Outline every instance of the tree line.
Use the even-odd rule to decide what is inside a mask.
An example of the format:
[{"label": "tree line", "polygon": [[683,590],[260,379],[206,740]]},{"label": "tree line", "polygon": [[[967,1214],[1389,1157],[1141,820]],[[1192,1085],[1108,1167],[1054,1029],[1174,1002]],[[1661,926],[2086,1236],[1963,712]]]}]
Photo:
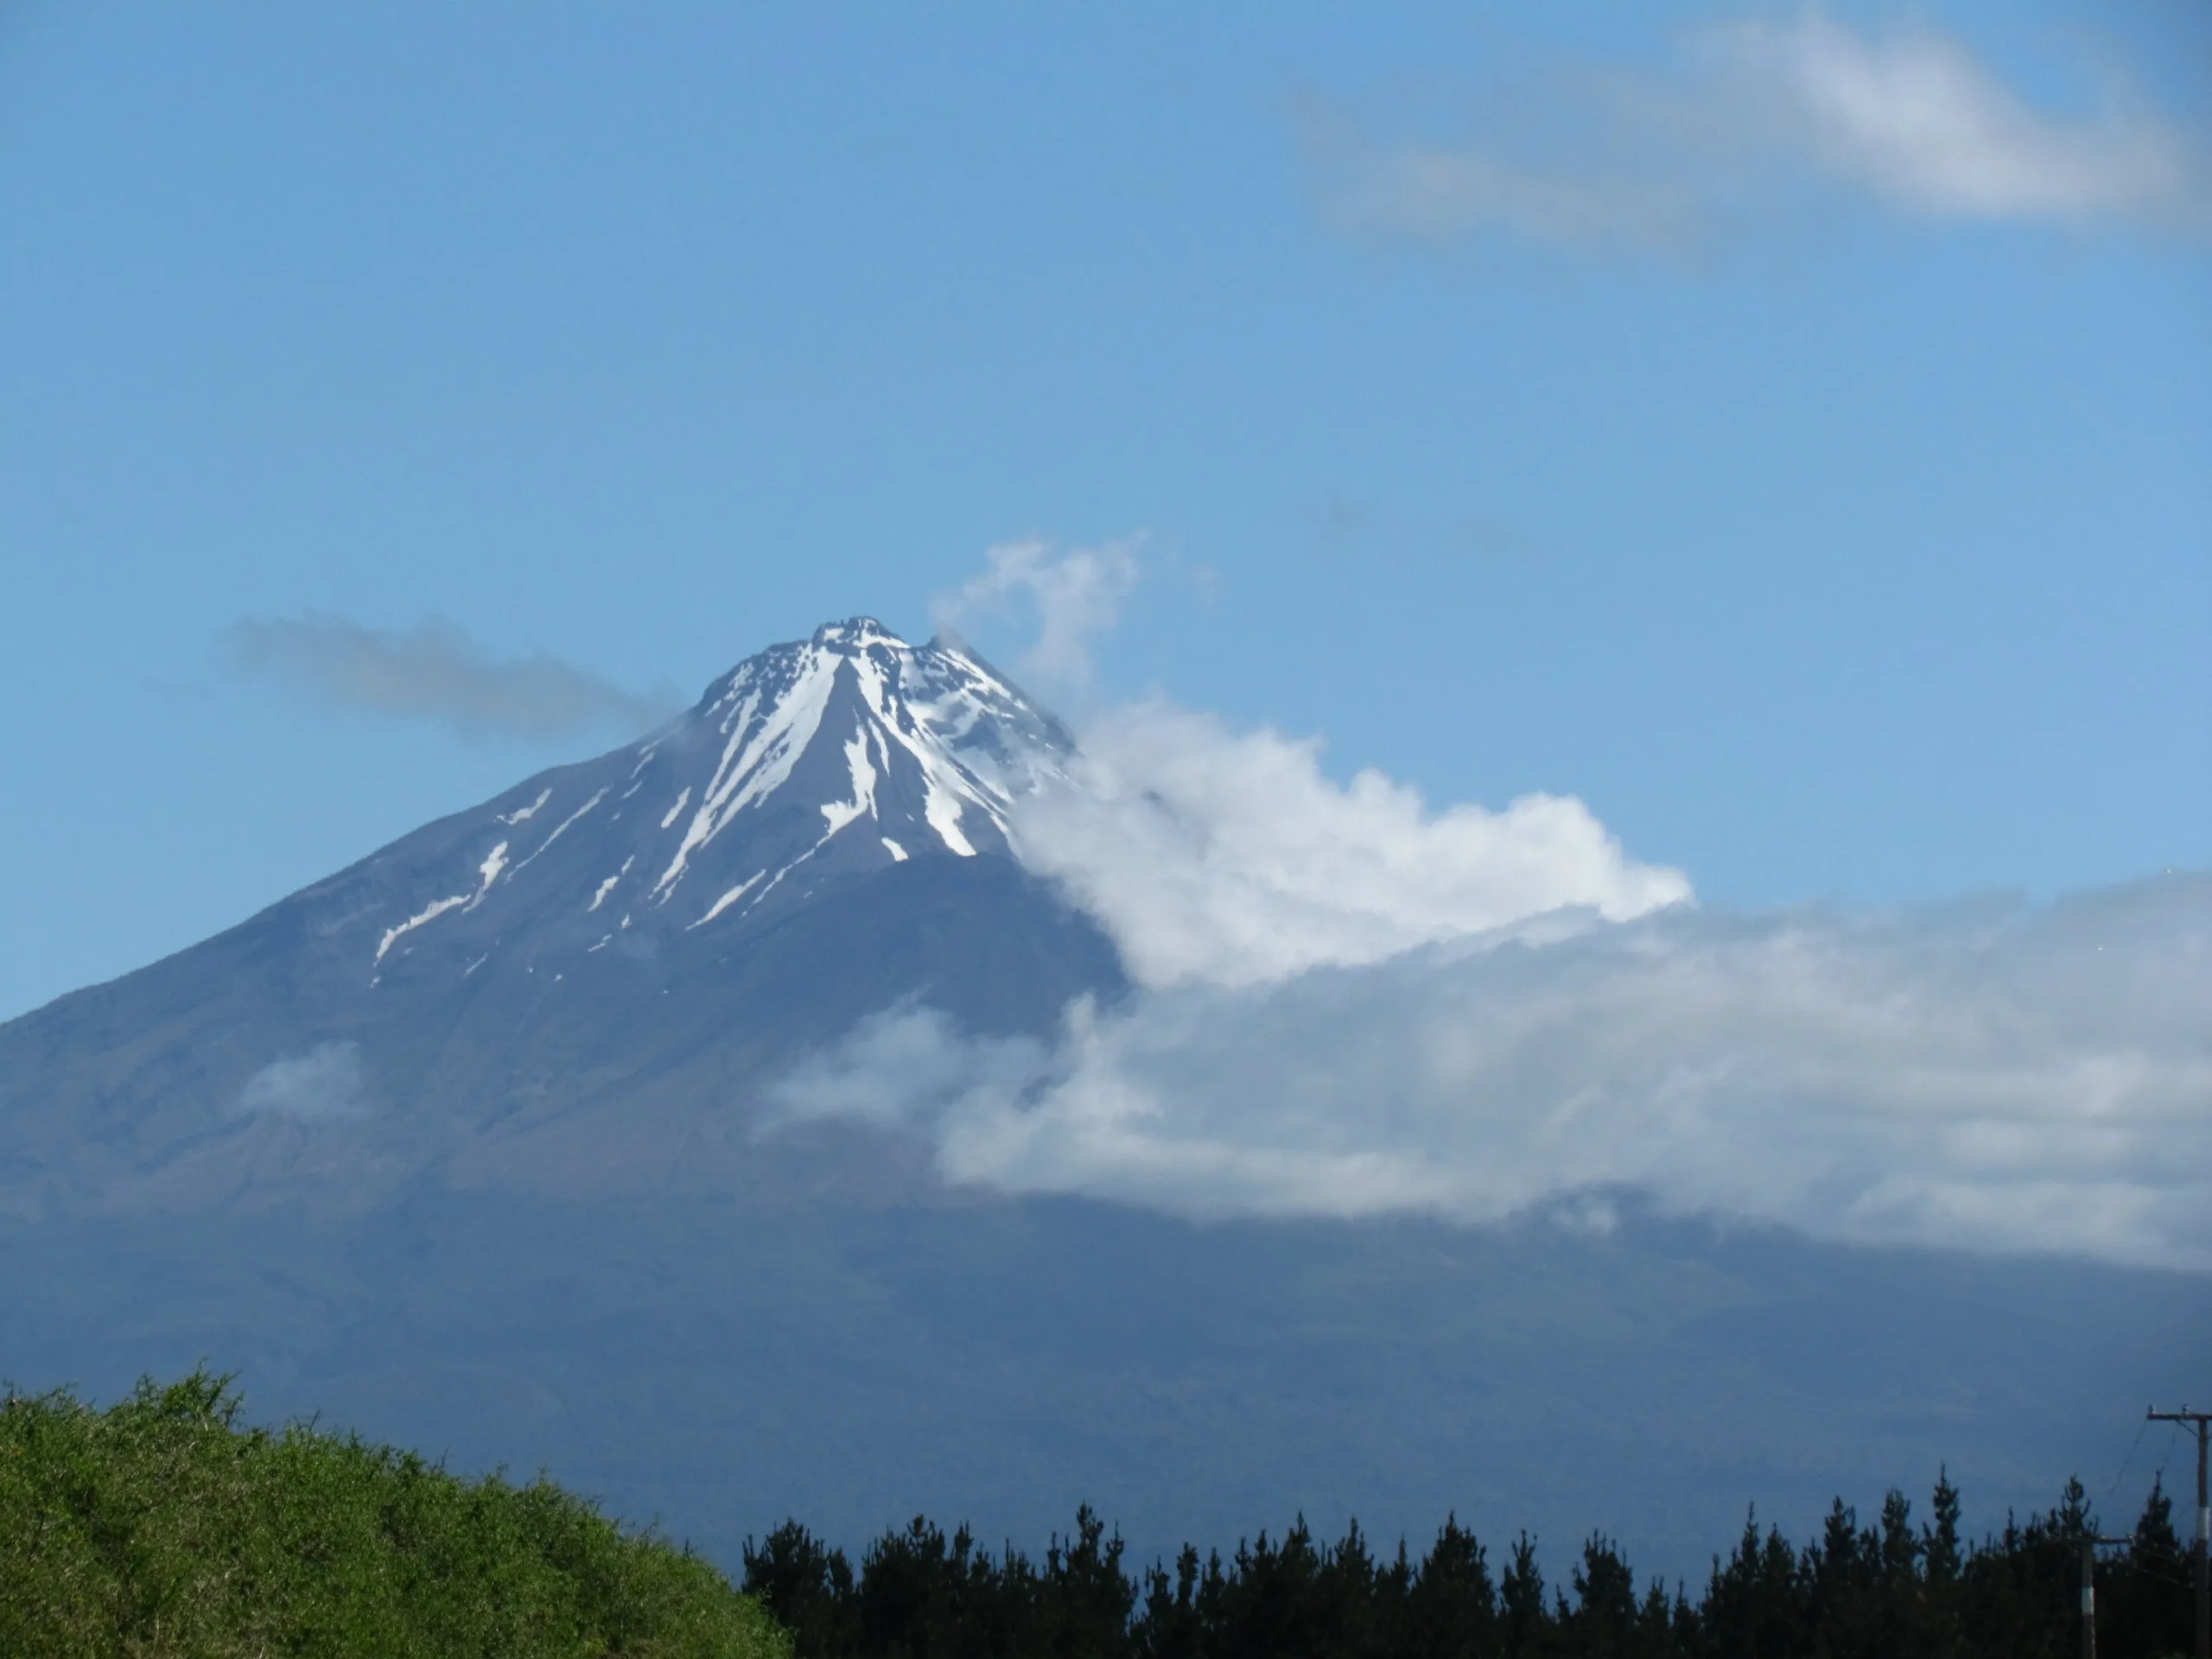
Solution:
[{"label": "tree line", "polygon": [[[1959,1491],[1939,1475],[1926,1522],[1916,1526],[1907,1498],[1893,1490],[1870,1525],[1837,1499],[1818,1535],[1798,1546],[1751,1519],[1694,1599],[1684,1586],[1642,1585],[1613,1541],[1597,1535],[1584,1542],[1562,1586],[1547,1583],[1535,1542],[1524,1532],[1497,1556],[1451,1517],[1418,1559],[1404,1545],[1380,1554],[1355,1522],[1337,1542],[1317,1540],[1301,1516],[1277,1539],[1263,1532],[1227,1557],[1185,1546],[1174,1560],[1135,1568],[1122,1541],[1086,1506],[1036,1560],[1009,1545],[994,1554],[962,1526],[949,1535],[925,1517],[888,1531],[865,1548],[859,1565],[792,1520],[744,1548],[744,1584],[795,1637],[797,1659],[2024,1659],[2080,1652],[2080,1547],[2099,1529],[2081,1484],[2069,1482],[2057,1506],[1974,1542],[1961,1536]],[[2100,1659],[2157,1659],[2189,1651],[2194,1637],[2190,1559],[2173,1529],[2170,1497],[2156,1484],[2125,1549],[2102,1551],[2097,1567]]]}]

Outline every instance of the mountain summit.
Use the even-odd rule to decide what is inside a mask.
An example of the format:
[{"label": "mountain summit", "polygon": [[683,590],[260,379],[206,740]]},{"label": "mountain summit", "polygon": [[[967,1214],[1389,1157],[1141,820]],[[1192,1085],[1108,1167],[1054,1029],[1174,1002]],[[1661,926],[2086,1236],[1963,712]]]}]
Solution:
[{"label": "mountain summit", "polygon": [[1074,747],[1064,727],[974,653],[948,640],[913,645],[862,615],[757,653],[715,682],[691,710],[635,744],[529,779],[487,803],[429,824],[178,956],[0,1026],[0,1214],[158,1199],[190,1207],[222,1192],[277,1190],[299,1175],[595,1184],[631,1171],[701,1173],[700,1146],[724,1146],[736,1165],[760,1166],[747,1137],[763,1084],[882,1007],[925,1001],[980,1034],[1043,1034],[1071,996],[1122,986],[1114,947],[1012,857],[1008,814],[1019,797],[1059,775]]},{"label": "mountain summit", "polygon": [[496,971],[503,963],[538,969],[598,950],[649,954],[671,936],[713,930],[719,938],[800,906],[827,890],[915,857],[1010,855],[1007,815],[1014,798],[1058,773],[1073,745],[1061,725],[969,651],[938,640],[915,647],[864,615],[820,626],[808,640],[771,646],[715,681],[690,713],[634,746],[529,780],[493,801],[394,845],[340,879],[377,895],[360,914],[365,968],[377,979]]}]

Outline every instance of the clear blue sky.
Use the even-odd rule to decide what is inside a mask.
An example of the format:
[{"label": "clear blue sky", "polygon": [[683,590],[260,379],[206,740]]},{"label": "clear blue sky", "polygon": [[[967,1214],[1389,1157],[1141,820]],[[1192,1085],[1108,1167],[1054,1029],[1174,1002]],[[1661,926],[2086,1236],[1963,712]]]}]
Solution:
[{"label": "clear blue sky", "polygon": [[1351,7],[99,6],[17,3],[0,13],[0,1017],[189,944],[424,821],[618,735],[503,739],[310,705],[226,652],[240,621],[322,613],[384,629],[442,619],[498,658],[544,652],[627,687],[685,696],[753,649],[861,609],[916,632],[995,542],[1032,534],[1073,546],[1141,533],[1147,576],[1101,652],[1101,685],[1327,736],[1332,768],[1379,766],[1441,804],[1545,789],[1580,794],[1639,858],[1683,866],[1709,904],[1917,901],[2003,886],[2049,894],[2212,861],[2212,29],[2196,5]]}]

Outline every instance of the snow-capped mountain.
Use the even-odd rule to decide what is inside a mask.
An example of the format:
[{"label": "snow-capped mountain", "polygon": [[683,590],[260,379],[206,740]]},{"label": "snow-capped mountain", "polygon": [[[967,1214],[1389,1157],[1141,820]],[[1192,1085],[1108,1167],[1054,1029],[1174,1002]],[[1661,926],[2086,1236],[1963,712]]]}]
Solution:
[{"label": "snow-capped mountain", "polygon": [[1104,935],[1010,856],[1009,807],[1058,772],[1073,749],[1066,730],[1001,675],[956,642],[911,645],[864,616],[755,654],[715,682],[691,710],[639,742],[531,778],[490,801],[423,827],[201,945],[0,1027],[0,1209],[35,1212],[162,1186],[200,1195],[287,1179],[302,1157],[328,1171],[442,1172],[593,1181],[625,1162],[668,1170],[709,1140],[741,1135],[764,1084],[799,1056],[893,1003],[926,1001],[976,1033],[1042,1034],[1073,995],[1119,989],[1120,962]]},{"label": "snow-capped mountain", "polygon": [[715,683],[685,716],[637,744],[529,780],[492,802],[394,845],[341,879],[379,895],[348,925],[371,976],[484,971],[505,957],[561,973],[564,957],[612,950],[635,953],[667,934],[723,934],[786,910],[829,887],[913,858],[1009,854],[1007,813],[1014,798],[1056,773],[1072,746],[1062,727],[974,654],[950,642],[912,645],[869,617],[855,617],[754,655]]},{"label": "snow-capped mountain", "polygon": [[858,618],[744,662],[664,730],[428,825],[180,954],[0,1027],[0,1376],[36,1389],[73,1380],[108,1398],[143,1372],[241,1367],[258,1421],[318,1408],[376,1436],[446,1449],[461,1468],[541,1466],[736,1563],[741,1541],[794,1512],[850,1544],[920,1509],[1033,1541],[1084,1498],[1160,1548],[1306,1512],[1424,1534],[1448,1510],[1570,1539],[1603,1523],[1649,1543],[1726,1537],[1751,1497],[1810,1524],[1847,1481],[1953,1475],[1992,1506],[2044,1502],[2064,1469],[2111,1462],[2080,1437],[2119,1401],[2181,1393],[2203,1346],[2145,1349],[2142,1331],[2209,1328],[2202,1284],[2174,1275],[1851,1249],[1638,1217],[1611,1228],[1460,1230],[1432,1221],[1192,1223],[1109,1203],[950,1189],[895,1122],[793,1122],[765,1107],[772,1080],[880,1008],[922,1002],[970,1032],[1017,1040],[1050,1033],[1071,998],[1125,989],[1115,947],[1008,853],[1009,806],[1068,760],[1068,736],[1003,677],[953,644],[910,645]]}]

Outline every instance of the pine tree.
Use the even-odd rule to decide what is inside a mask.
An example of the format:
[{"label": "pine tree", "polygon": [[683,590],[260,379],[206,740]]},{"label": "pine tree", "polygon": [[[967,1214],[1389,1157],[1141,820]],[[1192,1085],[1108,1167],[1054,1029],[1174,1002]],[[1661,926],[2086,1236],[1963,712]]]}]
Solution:
[{"label": "pine tree", "polygon": [[1545,1652],[1550,1624],[1545,1603],[1545,1584],[1537,1563],[1535,1543],[1525,1531],[1518,1535],[1512,1549],[1511,1562],[1500,1584],[1500,1603],[1503,1653],[1512,1659]]},{"label": "pine tree", "polygon": [[1499,1649],[1498,1603],[1483,1547],[1472,1533],[1459,1526],[1454,1514],[1448,1517],[1421,1567],[1408,1596],[1403,1639],[1399,1650],[1408,1656],[1433,1656],[1433,1659],[1484,1659]]},{"label": "pine tree", "polygon": [[[1178,1556],[1173,1585],[1164,1567],[1157,1563],[1147,1571],[1143,1601],[1133,1632],[1133,1650],[1143,1659],[1197,1659],[1208,1650],[1198,1600],[1201,1567],[1196,1548],[1186,1543]],[[1218,1572],[1218,1555],[1212,1563]]]},{"label": "pine tree", "polygon": [[827,1548],[794,1518],[772,1531],[757,1551],[749,1537],[742,1547],[743,1590],[761,1599],[779,1623],[795,1634],[794,1659],[846,1659],[859,1652],[858,1634],[852,1618],[853,1571],[843,1552]]},{"label": "pine tree", "polygon": [[1959,1524],[1961,1501],[1959,1491],[1948,1480],[1948,1466],[1942,1466],[1931,1497],[1932,1526],[1923,1529],[1920,1548],[1922,1582],[1916,1636],[1919,1650],[1933,1659],[1948,1659],[1961,1649],[1959,1576],[1963,1564]]},{"label": "pine tree", "polygon": [[1109,1540],[1103,1522],[1086,1503],[1077,1510],[1075,1534],[1064,1543],[1056,1535],[1048,1548],[1041,1586],[1044,1616],[1039,1622],[1044,1645],[1029,1650],[1051,1653],[1061,1659],[1111,1659],[1125,1652],[1135,1592],[1122,1566],[1125,1544],[1117,1532]]},{"label": "pine tree", "polygon": [[2164,1492],[2162,1477],[2156,1478],[2144,1510],[2132,1534],[2126,1558],[2108,1576],[2110,1591],[2104,1599],[2111,1612],[2107,1624],[2113,1635],[2107,1651],[2148,1656],[2189,1652],[2194,1638],[2191,1567],[2172,1524],[2171,1498]]},{"label": "pine tree", "polygon": [[1725,1566],[1716,1558],[1702,1612],[1706,1643],[1716,1659],[1794,1659],[1806,1651],[1803,1583],[1796,1553],[1774,1528],[1763,1539],[1751,1510],[1735,1554]]},{"label": "pine tree", "polygon": [[1595,1533],[1584,1544],[1581,1560],[1570,1575],[1577,1602],[1571,1609],[1561,1597],[1559,1621],[1568,1652],[1594,1659],[1622,1659],[1636,1651],[1640,1609],[1635,1592],[1633,1575],[1611,1541]]}]

